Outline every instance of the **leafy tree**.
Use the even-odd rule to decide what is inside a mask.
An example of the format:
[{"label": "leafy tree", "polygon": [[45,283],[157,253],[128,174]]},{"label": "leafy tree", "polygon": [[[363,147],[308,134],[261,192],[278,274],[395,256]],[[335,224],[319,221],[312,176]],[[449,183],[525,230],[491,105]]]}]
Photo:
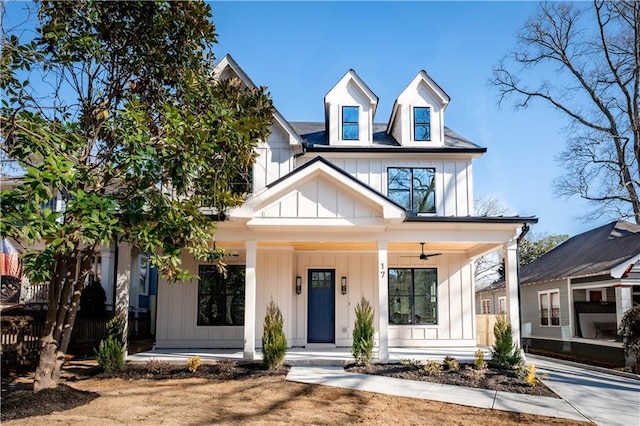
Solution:
[{"label": "leafy tree", "polygon": [[[33,391],[57,386],[84,284],[101,245],[115,239],[128,242],[140,252],[150,254],[149,262],[172,282],[190,278],[192,274],[180,267],[180,254],[185,250],[201,261],[218,261],[223,253],[209,247],[216,225],[203,207],[216,214],[241,203],[244,195],[234,190],[228,183],[252,164],[256,142],[267,138],[273,114],[272,103],[264,88],[247,89],[237,81],[216,81],[212,75],[213,57],[212,48],[216,36],[209,5],[201,1],[180,2],[158,1],[118,2],[86,1],[39,2],[39,25],[34,40],[23,40],[30,32],[3,32],[0,77],[2,104],[0,108],[0,137],[4,154],[26,170],[21,184],[14,190],[1,192],[1,233],[30,243],[44,241],[44,251],[29,250],[24,256],[25,268],[33,282],[49,281],[51,289],[41,352]],[[64,213],[52,212],[45,204],[58,192],[66,205]]]},{"label": "leafy tree", "polygon": [[529,234],[523,239],[520,244],[519,261],[520,265],[525,265],[545,254],[564,242],[570,238],[567,234],[554,234],[538,236],[534,234]]},{"label": "leafy tree", "polygon": [[549,2],[541,3],[538,14],[531,17],[517,36],[517,47],[495,66],[492,80],[499,92],[501,102],[508,97],[514,97],[517,107],[526,108],[533,100],[539,100],[561,112],[568,119],[567,134],[569,143],[559,159],[565,173],[556,181],[556,192],[562,196],[578,195],[591,202],[595,209],[586,218],[593,218],[605,215],[631,218],[640,223],[640,2],[633,0],[617,1],[595,0],[590,7],[582,3]]}]

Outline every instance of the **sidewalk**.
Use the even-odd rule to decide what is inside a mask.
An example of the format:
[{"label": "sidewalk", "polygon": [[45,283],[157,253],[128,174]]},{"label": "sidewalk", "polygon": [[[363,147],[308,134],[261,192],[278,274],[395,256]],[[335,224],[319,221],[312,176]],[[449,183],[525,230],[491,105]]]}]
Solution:
[{"label": "sidewalk", "polygon": [[599,425],[640,425],[640,382],[637,378],[621,377],[578,365],[566,365],[547,358],[532,356],[529,362],[536,364],[540,372],[546,373],[550,376],[543,382],[562,399],[526,395],[407,380],[345,372],[342,367],[305,366],[293,366],[286,379],[290,381],[338,387],[470,406],[592,422]]}]

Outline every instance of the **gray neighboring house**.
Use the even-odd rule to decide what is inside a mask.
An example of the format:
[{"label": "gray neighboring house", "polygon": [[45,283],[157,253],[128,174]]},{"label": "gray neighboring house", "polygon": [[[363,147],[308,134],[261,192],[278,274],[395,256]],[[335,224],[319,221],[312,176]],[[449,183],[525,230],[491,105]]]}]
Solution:
[{"label": "gray neighboring house", "polygon": [[[612,365],[624,365],[624,355],[621,342],[616,335],[623,314],[635,304],[640,304],[640,225],[619,220],[575,236],[539,258],[520,269],[520,300],[522,343],[525,350],[535,350],[572,356]],[[499,314],[501,300],[505,300],[505,282],[497,282],[476,291],[476,313]]]}]

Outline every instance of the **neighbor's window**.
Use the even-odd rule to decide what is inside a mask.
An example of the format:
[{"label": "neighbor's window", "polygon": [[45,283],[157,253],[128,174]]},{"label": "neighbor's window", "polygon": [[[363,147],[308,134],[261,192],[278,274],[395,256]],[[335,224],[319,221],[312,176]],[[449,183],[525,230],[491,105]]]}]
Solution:
[{"label": "neighbor's window", "polygon": [[389,268],[388,275],[389,324],[437,324],[437,270],[433,268],[418,269],[406,268]]},{"label": "neighbor's window", "polygon": [[359,107],[355,106],[342,106],[342,140],[359,140]]},{"label": "neighbor's window", "polygon": [[430,124],[430,107],[414,107],[414,137],[416,141],[431,141]]},{"label": "neighbor's window", "polygon": [[402,206],[408,210],[418,213],[435,213],[435,168],[388,168],[388,195],[390,199]]},{"label": "neighbor's window", "polygon": [[198,302],[198,325],[212,326],[233,325],[244,325],[244,310],[245,266],[231,265],[226,266],[226,274],[220,272],[216,265],[200,265],[199,269]]},{"label": "neighbor's window", "polygon": [[489,299],[484,299],[481,301],[482,307],[482,314],[490,314],[491,312],[491,300]]},{"label": "neighbor's window", "polygon": [[560,299],[559,290],[549,290],[551,291],[539,292],[540,324],[544,326],[560,326]]},{"label": "neighbor's window", "polygon": [[499,297],[498,302],[499,306],[498,313],[501,314],[505,314],[506,312],[506,297]]}]

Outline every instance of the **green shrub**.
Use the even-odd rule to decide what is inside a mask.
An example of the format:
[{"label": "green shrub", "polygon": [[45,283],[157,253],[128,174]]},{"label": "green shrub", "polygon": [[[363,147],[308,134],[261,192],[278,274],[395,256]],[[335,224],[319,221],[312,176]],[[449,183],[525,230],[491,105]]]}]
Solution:
[{"label": "green shrub", "polygon": [[373,356],[374,337],[374,311],[369,302],[363,296],[355,309],[355,324],[353,332],[353,337],[352,352],[357,365],[368,365]]},{"label": "green shrub", "polygon": [[421,370],[423,367],[423,363],[419,360],[406,358],[402,358],[404,359],[401,359],[401,364],[415,370]]},{"label": "green shrub", "polygon": [[427,375],[431,376],[436,375],[438,375],[442,373],[442,366],[439,362],[432,360],[426,360],[423,365],[423,372]]},{"label": "green shrub", "polygon": [[263,365],[270,370],[276,370],[282,366],[286,354],[287,346],[287,342],[285,334],[283,330],[283,319],[281,311],[276,304],[272,300],[267,306],[264,324],[264,331],[262,341],[263,346],[262,350],[263,354]]},{"label": "green shrub", "polygon": [[499,316],[494,327],[495,342],[491,349],[492,360],[491,362],[496,366],[502,368],[513,369],[522,363],[522,359],[520,350],[515,342],[513,342],[512,327],[510,323],[505,316]]},{"label": "green shrub", "polygon": [[111,373],[120,370],[124,365],[125,352],[124,347],[124,319],[120,316],[116,316],[107,323],[107,337],[101,341],[96,352],[96,358],[100,367],[107,373]]},{"label": "green shrub", "polygon": [[448,356],[446,356],[443,361],[443,365],[445,370],[452,371],[458,371],[459,369],[459,363],[455,358]]},{"label": "green shrub", "polygon": [[636,305],[624,313],[617,335],[623,339],[623,346],[626,356],[631,359],[634,365],[632,367],[634,372],[639,373],[640,371],[640,305]]},{"label": "green shrub", "polygon": [[484,358],[484,352],[480,349],[478,349],[474,354],[474,367],[479,370],[481,370],[487,367],[487,365]]}]

